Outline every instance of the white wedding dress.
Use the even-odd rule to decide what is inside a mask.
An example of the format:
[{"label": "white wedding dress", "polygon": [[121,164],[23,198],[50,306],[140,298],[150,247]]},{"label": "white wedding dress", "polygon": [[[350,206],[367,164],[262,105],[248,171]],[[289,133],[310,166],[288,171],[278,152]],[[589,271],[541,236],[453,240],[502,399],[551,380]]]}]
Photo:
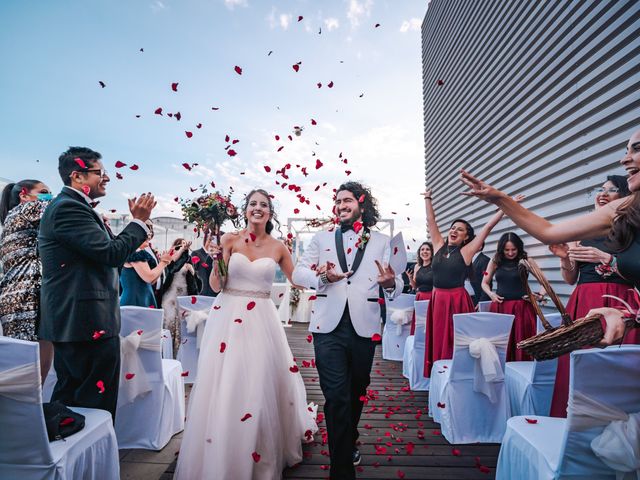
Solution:
[{"label": "white wedding dress", "polygon": [[218,296],[208,318],[200,349],[197,378],[190,396],[186,425],[175,473],[175,479],[186,480],[214,479],[243,480],[257,479],[268,480],[281,478],[283,469],[302,461],[302,441],[310,441],[317,430],[315,419],[316,407],[306,403],[305,387],[269,293],[275,276],[276,261],[267,257],[250,261],[244,254],[234,253],[230,256],[228,279],[223,293]]}]

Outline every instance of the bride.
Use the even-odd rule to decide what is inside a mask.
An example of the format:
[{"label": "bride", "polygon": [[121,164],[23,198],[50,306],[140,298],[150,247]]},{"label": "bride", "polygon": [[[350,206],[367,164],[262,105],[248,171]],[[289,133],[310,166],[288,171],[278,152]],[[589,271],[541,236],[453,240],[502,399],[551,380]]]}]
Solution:
[{"label": "bride", "polygon": [[174,478],[184,480],[215,479],[241,480],[281,478],[283,469],[302,461],[302,441],[311,441],[316,430],[315,407],[307,405],[304,384],[270,296],[270,291],[278,264],[290,282],[294,266],[288,248],[270,235],[274,213],[272,201],[266,191],[258,189],[248,193],[243,209],[248,228],[238,232],[222,235],[221,246],[209,245],[209,251],[215,254],[221,251],[228,268],[228,277],[221,277],[215,265],[209,282],[214,291],[222,290],[209,314],[200,350],[197,379],[190,396],[186,426]]}]

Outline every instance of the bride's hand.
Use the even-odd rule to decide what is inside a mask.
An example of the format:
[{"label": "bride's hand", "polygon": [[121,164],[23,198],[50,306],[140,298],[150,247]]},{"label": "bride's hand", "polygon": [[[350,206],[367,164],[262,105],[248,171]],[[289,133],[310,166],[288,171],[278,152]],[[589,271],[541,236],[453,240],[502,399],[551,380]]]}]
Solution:
[{"label": "bride's hand", "polygon": [[508,197],[508,195],[485,182],[473,176],[464,170],[461,170],[460,180],[471,189],[467,192],[463,192],[463,195],[477,197],[489,203],[496,203],[503,198]]}]

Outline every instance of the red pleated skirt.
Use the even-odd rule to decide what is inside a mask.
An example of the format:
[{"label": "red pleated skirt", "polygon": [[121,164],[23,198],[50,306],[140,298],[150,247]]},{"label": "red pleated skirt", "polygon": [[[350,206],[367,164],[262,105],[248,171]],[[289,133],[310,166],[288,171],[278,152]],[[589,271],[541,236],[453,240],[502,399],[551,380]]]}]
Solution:
[{"label": "red pleated skirt", "polygon": [[[426,292],[422,292],[418,291],[416,294],[415,300],[418,301],[431,300],[432,295],[432,291]],[[410,335],[414,335],[415,333],[416,323],[416,319],[415,312],[414,310],[412,321]]]},{"label": "red pleated skirt", "polygon": [[492,302],[490,306],[490,312],[497,313],[514,315],[514,319],[507,349],[506,361],[531,361],[532,357],[516,347],[517,343],[525,339],[535,336],[536,332],[536,313],[531,303],[525,300],[520,299],[518,300],[506,300],[501,303],[496,302]]},{"label": "red pleated skirt", "polygon": [[453,314],[470,313],[475,310],[471,298],[464,287],[450,289],[433,288],[432,294],[427,313],[426,343],[424,377],[429,378],[433,364],[438,360],[452,358],[454,337]]},{"label": "red pleated skirt", "polygon": [[[627,302],[632,308],[637,309],[640,305],[640,299],[634,289],[628,285],[613,283],[585,283],[577,286],[570,297],[566,310],[572,319],[584,318],[590,309],[604,307],[625,308],[621,303],[613,299],[601,296],[606,294],[618,297]],[[566,418],[567,414],[570,363],[568,354],[559,357],[550,414],[553,417]],[[624,338],[624,344],[640,344],[640,329],[631,329]]]}]

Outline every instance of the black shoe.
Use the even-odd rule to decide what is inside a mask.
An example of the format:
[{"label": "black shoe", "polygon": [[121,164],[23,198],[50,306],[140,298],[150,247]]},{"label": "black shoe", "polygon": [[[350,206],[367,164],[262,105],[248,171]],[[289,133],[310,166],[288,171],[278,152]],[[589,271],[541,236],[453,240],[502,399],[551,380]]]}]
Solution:
[{"label": "black shoe", "polygon": [[354,466],[358,466],[361,462],[361,456],[360,451],[356,448],[354,448],[352,455],[353,464]]}]

